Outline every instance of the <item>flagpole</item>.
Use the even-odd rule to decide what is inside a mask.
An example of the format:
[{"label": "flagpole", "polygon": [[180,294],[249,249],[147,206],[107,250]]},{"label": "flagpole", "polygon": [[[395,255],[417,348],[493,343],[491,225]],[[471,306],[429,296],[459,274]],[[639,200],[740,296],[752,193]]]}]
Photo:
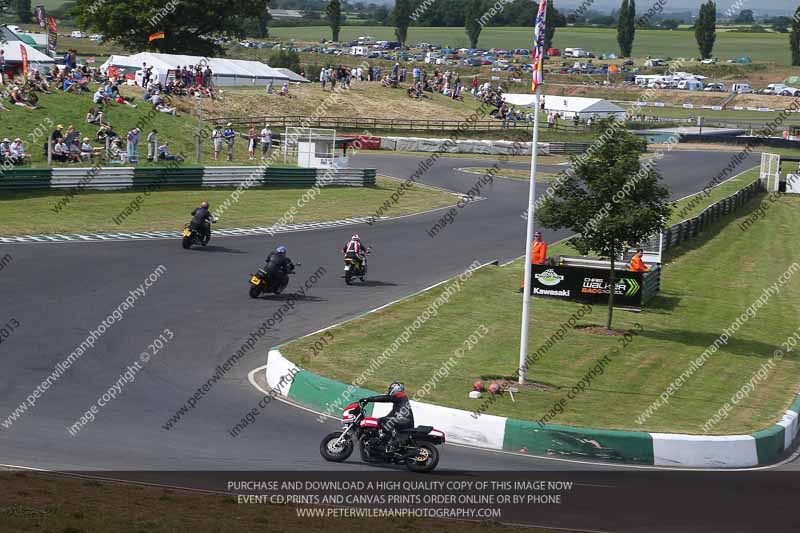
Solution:
[{"label": "flagpole", "polygon": [[519,383],[523,384],[526,379],[529,324],[531,293],[531,280],[532,276],[531,261],[535,211],[535,197],[536,171],[540,117],[540,106],[541,84],[538,84],[535,93],[535,106],[532,153],[527,218],[525,270],[523,289],[523,301],[520,348],[519,355]]}]

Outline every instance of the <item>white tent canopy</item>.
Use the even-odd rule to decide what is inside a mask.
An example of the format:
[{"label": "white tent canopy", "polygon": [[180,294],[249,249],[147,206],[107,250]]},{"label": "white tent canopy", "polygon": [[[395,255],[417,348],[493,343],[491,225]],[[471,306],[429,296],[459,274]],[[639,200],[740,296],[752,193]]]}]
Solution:
[{"label": "white tent canopy", "polygon": [[9,41],[1,45],[5,58],[6,62],[21,62],[22,60],[20,46],[24,47],[26,51],[29,63],[50,64],[54,63],[53,59],[30,46],[19,41]]},{"label": "white tent canopy", "polygon": [[114,66],[141,69],[145,63],[153,68],[161,80],[165,82],[167,72],[176,68],[208,63],[213,73],[213,81],[216,86],[266,85],[270,82],[283,82],[289,80],[287,76],[263,63],[256,61],[237,60],[184,55],[143,52],[130,56],[111,56],[101,68],[106,70],[110,66]]},{"label": "white tent canopy", "polygon": [[[542,96],[545,112],[559,112],[562,117],[568,119],[577,116],[581,118],[596,117],[616,117],[621,118],[627,111],[607,100],[593,98],[546,95]],[[502,97],[509,105],[521,107],[535,107],[535,95],[529,94],[506,94]]]}]

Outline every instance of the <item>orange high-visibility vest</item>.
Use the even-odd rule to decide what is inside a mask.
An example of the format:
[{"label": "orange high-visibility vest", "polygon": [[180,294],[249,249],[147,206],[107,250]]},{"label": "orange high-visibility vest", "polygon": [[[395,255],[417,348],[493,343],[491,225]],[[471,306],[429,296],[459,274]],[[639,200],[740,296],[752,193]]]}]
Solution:
[{"label": "orange high-visibility vest", "polygon": [[542,241],[534,241],[532,245],[531,264],[544,264],[546,259],[547,251],[547,244]]},{"label": "orange high-visibility vest", "polygon": [[630,266],[630,271],[635,272],[649,272],[649,267],[644,263],[639,255],[634,255],[631,261]]}]

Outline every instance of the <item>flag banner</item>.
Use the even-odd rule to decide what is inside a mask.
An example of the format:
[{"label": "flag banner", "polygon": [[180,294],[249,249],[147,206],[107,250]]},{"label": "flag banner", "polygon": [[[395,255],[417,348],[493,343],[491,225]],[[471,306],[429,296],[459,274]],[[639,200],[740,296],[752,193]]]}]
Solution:
[{"label": "flag banner", "polygon": [[28,58],[27,51],[24,45],[20,43],[20,50],[22,62],[22,74],[24,78],[27,74],[28,70]]},{"label": "flag banner", "polygon": [[44,5],[37,5],[34,10],[36,19],[38,24],[41,28],[45,28],[46,24],[46,11]]},{"label": "flag banner", "polygon": [[48,16],[47,19],[48,32],[47,33],[47,45],[48,51],[52,57],[55,57],[57,48],[57,39],[58,35],[57,30],[57,24],[56,19],[52,16]]},{"label": "flag banner", "polygon": [[532,92],[535,92],[538,86],[543,84],[543,64],[545,52],[544,47],[545,36],[546,16],[547,0],[540,0],[539,7],[535,23],[534,34],[532,85]]},{"label": "flag banner", "polygon": [[158,39],[164,39],[165,37],[165,32],[161,31],[160,31],[149,35],[148,40],[150,42],[151,42]]}]

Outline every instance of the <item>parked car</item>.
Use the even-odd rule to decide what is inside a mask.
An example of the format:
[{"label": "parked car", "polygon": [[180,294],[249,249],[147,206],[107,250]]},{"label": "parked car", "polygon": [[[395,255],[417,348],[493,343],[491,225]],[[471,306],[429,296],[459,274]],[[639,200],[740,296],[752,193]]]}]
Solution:
[{"label": "parked car", "polygon": [[769,84],[765,90],[764,89],[763,94],[779,94],[781,90],[785,89],[787,87],[785,84],[779,83],[781,84]]},{"label": "parked car", "polygon": [[87,36],[82,31],[76,30],[74,31],[72,31],[70,35],[71,38],[84,38]]},{"label": "parked car", "polygon": [[783,87],[778,94],[782,96],[791,96],[795,97],[800,96],[800,89],[791,87]]},{"label": "parked car", "polygon": [[707,92],[726,92],[726,88],[724,84],[722,83],[712,83],[703,89],[703,90]]},{"label": "parked car", "polygon": [[731,92],[738,93],[753,93],[753,90],[750,84],[744,83],[734,83],[731,88]]}]

